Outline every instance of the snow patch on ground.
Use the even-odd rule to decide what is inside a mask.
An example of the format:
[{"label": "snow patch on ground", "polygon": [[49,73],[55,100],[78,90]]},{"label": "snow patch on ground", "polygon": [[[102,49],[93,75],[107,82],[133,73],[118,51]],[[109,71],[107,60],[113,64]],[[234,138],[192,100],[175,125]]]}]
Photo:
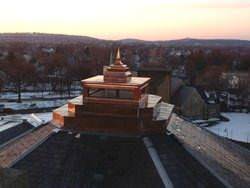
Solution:
[{"label": "snow patch on ground", "polygon": [[243,142],[250,143],[250,114],[248,113],[223,113],[221,114],[231,120],[227,122],[221,122],[216,125],[211,127],[207,127],[207,131],[208,130],[220,136],[224,137],[237,141]]}]

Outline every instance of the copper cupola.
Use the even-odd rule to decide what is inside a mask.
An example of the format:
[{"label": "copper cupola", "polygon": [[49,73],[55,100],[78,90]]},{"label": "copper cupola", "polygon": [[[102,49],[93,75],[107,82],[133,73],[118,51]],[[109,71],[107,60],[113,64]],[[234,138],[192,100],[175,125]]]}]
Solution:
[{"label": "copper cupola", "polygon": [[118,48],[116,56],[114,63],[109,66],[104,72],[104,81],[107,82],[125,83],[130,81],[132,76],[131,72],[130,72],[128,67],[126,66],[128,65],[123,64],[121,60],[120,52],[119,48]]}]

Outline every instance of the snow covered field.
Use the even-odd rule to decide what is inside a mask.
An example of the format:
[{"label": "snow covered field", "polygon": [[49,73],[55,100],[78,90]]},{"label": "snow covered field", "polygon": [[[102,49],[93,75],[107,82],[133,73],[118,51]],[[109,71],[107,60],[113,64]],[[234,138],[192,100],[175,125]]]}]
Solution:
[{"label": "snow covered field", "polygon": [[[21,110],[34,109],[49,108],[58,107],[63,105],[67,103],[68,98],[67,100],[68,95],[61,95],[53,93],[47,92],[26,92],[22,93],[22,99],[26,99],[19,103],[15,102],[17,98],[17,94],[15,93],[7,92],[5,93],[0,93],[0,105],[2,109],[6,109],[6,108],[14,110]],[[81,93],[81,91],[72,91],[71,96],[70,98],[74,98],[75,96],[79,96]],[[15,101],[14,102],[7,101],[9,100],[14,100]],[[65,97],[61,99],[59,99],[61,97]]]},{"label": "snow covered field", "polygon": [[19,110],[34,109],[45,108],[58,107],[63,105],[67,103],[67,99],[58,99],[56,100],[41,100],[23,101],[22,103],[10,102],[0,102],[0,104],[3,104],[4,106],[4,108],[9,108],[15,110]]},{"label": "snow covered field", "polygon": [[[22,99],[35,99],[40,98],[49,99],[53,98],[68,97],[68,95],[69,94],[65,93],[61,95],[50,92],[22,92],[21,97],[22,95]],[[3,92],[5,93],[0,93],[0,99],[5,100],[16,100],[18,97],[17,93],[9,92]],[[71,91],[71,95],[73,96],[77,96],[81,94],[81,91],[79,90],[77,91]]]},{"label": "snow covered field", "polygon": [[221,122],[216,125],[211,127],[207,127],[208,130],[220,136],[228,138],[233,140],[238,141],[249,143],[250,143],[250,114],[248,113],[223,113],[221,114],[231,120],[227,122]]}]

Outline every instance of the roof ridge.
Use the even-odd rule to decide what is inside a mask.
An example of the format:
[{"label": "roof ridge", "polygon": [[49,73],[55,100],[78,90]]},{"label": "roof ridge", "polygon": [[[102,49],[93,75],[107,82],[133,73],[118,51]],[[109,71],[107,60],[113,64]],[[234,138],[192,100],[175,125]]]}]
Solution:
[{"label": "roof ridge", "polygon": [[15,141],[1,150],[0,151],[0,166],[6,168],[6,167],[10,167],[22,158],[32,151],[39,145],[45,141],[53,132],[54,128],[51,123],[41,127],[31,132],[19,139]]}]

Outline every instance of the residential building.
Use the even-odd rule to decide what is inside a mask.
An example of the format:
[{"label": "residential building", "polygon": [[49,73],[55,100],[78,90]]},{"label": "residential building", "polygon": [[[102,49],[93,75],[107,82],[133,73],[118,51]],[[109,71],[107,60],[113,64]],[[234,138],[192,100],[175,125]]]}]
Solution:
[{"label": "residential building", "polygon": [[193,120],[198,119],[207,119],[212,118],[219,117],[220,113],[220,107],[218,102],[215,96],[209,92],[207,91],[202,90],[202,89],[189,86],[183,86],[175,93],[173,101],[176,106],[176,109],[178,113],[185,117]]}]

